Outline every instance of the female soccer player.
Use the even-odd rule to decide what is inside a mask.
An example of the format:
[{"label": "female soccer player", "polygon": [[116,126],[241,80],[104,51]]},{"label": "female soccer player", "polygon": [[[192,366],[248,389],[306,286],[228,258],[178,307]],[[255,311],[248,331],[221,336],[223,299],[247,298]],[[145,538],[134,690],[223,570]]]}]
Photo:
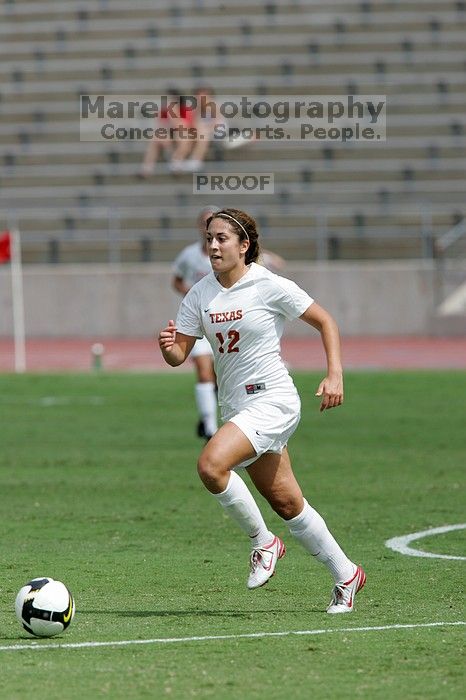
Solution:
[{"label": "female soccer player", "polygon": [[206,336],[213,350],[223,425],[205,446],[198,460],[198,473],[205,486],[250,539],[252,547],[248,588],[253,589],[264,585],[274,573],[277,561],[285,555],[285,544],[267,528],[261,513],[247,485],[235,470],[245,466],[257,489],[286,523],[290,531],[316,559],[326,565],[335,582],[327,613],[344,613],[353,611],[355,594],[365,585],[365,572],[346,556],[328,529],[324,520],[304,498],[291,466],[287,445],[300,420],[300,398],[280,355],[280,341],[285,319],[300,318],[320,331],[327,359],[327,374],[320,384],[316,395],[321,397],[320,411],[338,407],[343,402],[343,384],[338,327],[332,317],[296,284],[256,264],[259,254],[259,243],[255,220],[238,209],[224,209],[215,213],[207,222],[207,245],[213,271],[192,287],[182,301],[175,324],[172,319],[159,335],[159,346],[168,365],[177,366],[185,361],[197,338]]},{"label": "female soccer player", "polygon": [[[197,339],[189,356],[195,365],[197,377],[195,388],[195,396],[199,417],[196,432],[199,437],[209,439],[217,431],[217,407],[216,384],[212,349],[206,338]],[[206,240],[206,223],[213,213],[220,211],[219,207],[212,205],[207,205],[199,213],[197,219],[197,225],[200,236],[198,241],[185,247],[178,255],[173,264],[173,270],[172,287],[183,297],[195,283],[212,271]],[[278,255],[262,248],[260,263],[273,271],[277,272],[284,267],[284,260]]]}]

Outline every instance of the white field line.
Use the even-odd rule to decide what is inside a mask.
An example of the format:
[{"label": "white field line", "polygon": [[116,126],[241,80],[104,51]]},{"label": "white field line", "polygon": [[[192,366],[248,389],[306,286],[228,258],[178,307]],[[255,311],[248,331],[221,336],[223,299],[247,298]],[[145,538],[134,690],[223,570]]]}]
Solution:
[{"label": "white field line", "polygon": [[0,646],[0,651],[42,650],[51,649],[78,649],[102,647],[120,647],[134,645],[164,644],[244,639],[252,639],[320,635],[336,633],[345,633],[381,631],[459,626],[466,626],[466,621],[444,622],[440,621],[427,623],[400,624],[333,629],[320,629],[296,631],[264,632],[224,635],[195,636],[172,638],[160,638],[95,642],[67,643],[45,643],[33,642],[29,644],[19,644]]},{"label": "white field line", "polygon": [[404,555],[429,558],[434,558],[456,560],[466,560],[465,556],[457,556],[427,552],[408,546],[409,543],[426,537],[445,533],[466,528],[466,523],[433,528],[386,540],[385,545],[389,548]]}]

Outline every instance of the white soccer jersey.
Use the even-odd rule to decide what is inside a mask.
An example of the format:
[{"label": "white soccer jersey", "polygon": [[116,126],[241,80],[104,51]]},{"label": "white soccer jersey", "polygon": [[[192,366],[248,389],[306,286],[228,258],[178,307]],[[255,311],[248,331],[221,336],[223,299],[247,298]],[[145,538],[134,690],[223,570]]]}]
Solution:
[{"label": "white soccer jersey", "polygon": [[212,271],[210,258],[204,253],[201,242],[197,242],[184,248],[178,255],[173,264],[173,274],[181,278],[188,287],[191,287]]},{"label": "white soccer jersey", "polygon": [[227,289],[221,286],[212,272],[193,287],[183,299],[176,320],[177,330],[183,334],[198,337],[206,336],[213,350],[215,368],[219,389],[219,403],[224,417],[258,397],[269,397],[272,392],[278,396],[295,390],[290,376],[280,356],[280,340],[286,319],[297,319],[313,302],[312,298],[292,281],[277,275],[253,262],[246,274],[231,287]]}]

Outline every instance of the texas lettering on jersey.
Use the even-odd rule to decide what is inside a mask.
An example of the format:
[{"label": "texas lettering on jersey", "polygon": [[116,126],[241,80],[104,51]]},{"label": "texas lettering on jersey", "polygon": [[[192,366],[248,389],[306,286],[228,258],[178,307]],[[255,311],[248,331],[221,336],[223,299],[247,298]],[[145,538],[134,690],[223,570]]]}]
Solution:
[{"label": "texas lettering on jersey", "polygon": [[211,324],[221,323],[230,321],[239,320],[243,318],[243,313],[242,309],[238,309],[238,310],[222,312],[214,312],[209,313],[210,321],[211,319]]},{"label": "texas lettering on jersey", "polygon": [[268,392],[295,392],[290,376],[280,356],[280,341],[286,320],[297,319],[312,303],[312,298],[292,281],[274,274],[252,262],[247,273],[230,288],[223,288],[212,272],[194,286],[183,299],[176,320],[177,332],[194,337],[206,336],[213,350],[215,366],[219,389],[219,402],[223,416],[230,416],[230,411],[238,412],[246,402],[262,396],[265,392],[249,395],[244,386],[250,386],[249,391],[257,390],[256,384],[266,384]]}]

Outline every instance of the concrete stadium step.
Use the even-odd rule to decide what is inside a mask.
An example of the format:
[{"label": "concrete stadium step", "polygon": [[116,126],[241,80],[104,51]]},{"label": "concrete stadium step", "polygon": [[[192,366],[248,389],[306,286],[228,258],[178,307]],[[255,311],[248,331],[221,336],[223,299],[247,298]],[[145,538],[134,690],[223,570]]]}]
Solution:
[{"label": "concrete stadium step", "polygon": [[[394,125],[389,126],[387,136],[388,140],[397,136],[423,136],[425,139],[444,136],[451,136],[457,133],[461,136],[466,130],[463,116],[461,115],[461,122],[456,115],[452,115],[444,124],[431,123],[426,117],[423,124],[416,124],[415,119],[407,120],[398,127]],[[15,137],[10,134],[0,133],[0,151],[6,151],[15,144],[24,148],[25,153],[30,147],[32,141],[36,145],[44,145],[63,144],[72,139],[68,126],[59,125],[55,131],[46,129],[40,130],[20,130]],[[298,127],[294,131],[290,131],[297,143],[303,148],[320,148],[323,143],[329,143],[321,139],[300,139]],[[148,140],[140,140],[135,143],[134,148],[139,144],[139,150],[143,152]],[[107,139],[107,143],[117,146],[121,145],[122,139]],[[112,127],[108,133],[112,136],[115,132]],[[278,143],[281,138],[277,138],[270,143]],[[260,149],[260,143],[254,146]],[[287,145],[292,142],[287,141]],[[267,141],[267,146],[271,145]],[[385,142],[380,141],[381,145]],[[334,144],[335,140],[330,143]]]},{"label": "concrete stadium step", "polygon": [[[30,16],[32,12],[39,15],[57,12],[56,3],[51,0],[4,0],[5,13],[16,16],[23,15]],[[354,2],[350,0],[333,0],[333,8],[335,12],[350,10],[364,15],[393,10],[396,3],[384,1],[380,2],[368,2],[355,8]],[[407,0],[401,4],[405,10],[423,9],[433,11],[443,8],[454,9],[457,5],[451,0]],[[176,4],[177,12],[185,12],[194,11],[199,14],[214,9],[218,9],[218,0],[177,0]],[[96,0],[89,10],[91,18],[100,13],[115,13],[128,11],[128,4],[123,0]],[[266,12],[264,0],[237,0],[236,8],[246,11],[254,8]],[[64,14],[76,14],[77,6],[75,0],[61,0],[58,11]],[[303,2],[282,2],[281,7],[275,6],[274,11],[299,12],[303,6]],[[162,14],[168,11],[173,12],[173,3],[169,0],[158,0],[158,9]],[[153,0],[138,0],[136,9],[140,11],[146,11],[153,8]],[[320,11],[327,9],[328,3],[324,0],[313,0],[313,10]]]},{"label": "concrete stadium step", "polygon": [[[83,51],[88,56],[111,58],[118,56],[129,56],[128,49],[133,49],[136,57],[147,52],[164,55],[169,51],[182,55],[205,49],[205,39],[201,36],[190,36],[188,46],[185,38],[175,31],[152,37],[150,25],[145,28],[144,36],[131,40],[124,35],[120,37],[113,36],[105,38],[81,37],[76,40],[56,37],[54,42],[43,40],[41,36],[37,36],[32,45],[31,41],[9,40],[7,36],[0,46],[0,55],[20,61],[33,59],[39,67],[50,59],[59,58],[65,59],[82,57]],[[459,50],[464,50],[464,31],[452,30],[442,32],[441,40],[434,40],[431,31],[419,30],[409,32],[409,38],[399,31],[353,32],[348,36],[336,38],[334,32],[313,31],[312,27],[307,31],[280,32],[274,36],[274,44],[278,50],[285,50],[293,52],[299,50],[309,54],[315,62],[320,61],[320,57],[330,54],[338,55],[341,51],[355,53],[362,51],[377,52],[379,56],[395,50],[402,54],[408,63],[418,51],[432,51],[444,48]],[[258,34],[246,34],[239,32],[224,37],[211,47],[218,53],[224,52],[228,55],[240,51],[259,53],[270,50],[270,33]]]},{"label": "concrete stadium step", "polygon": [[[144,182],[127,185],[114,184],[97,188],[93,186],[79,190],[74,185],[65,185],[55,186],[52,191],[49,186],[35,187],[28,190],[27,201],[24,197],[23,187],[3,187],[0,191],[0,200],[4,206],[15,207],[21,202],[24,208],[35,206],[41,202],[76,204],[80,203],[84,206],[110,204],[116,200],[123,206],[137,202],[141,203],[145,201],[157,202],[159,198],[163,200],[173,195],[173,183],[166,183],[159,185],[155,192],[152,184]],[[293,205],[302,200],[308,200],[310,194],[317,196],[326,195],[331,197],[344,194],[365,196],[370,192],[380,194],[381,182],[363,178],[359,183],[354,177],[349,182],[347,176],[339,180],[335,177],[329,177],[327,181],[322,181],[303,187],[292,183],[286,187],[286,195],[285,204]],[[459,173],[456,179],[442,179],[438,181],[434,178],[417,178],[407,184],[400,176],[385,180],[389,196],[395,192],[399,195],[433,196],[464,192],[464,175]],[[228,194],[228,202],[234,197],[244,198],[244,194]],[[183,200],[190,197],[186,188],[181,188]],[[259,193],[258,198],[265,196]],[[191,197],[200,197],[192,194]],[[329,187],[328,182],[333,184]]]},{"label": "concrete stadium step", "polygon": [[[81,115],[79,103],[73,99],[74,110],[70,105],[66,111],[61,112],[57,109],[50,109],[47,104],[41,107],[32,99],[30,103],[1,110],[2,116],[0,127],[0,134],[9,134],[13,135],[24,129],[35,130],[45,133],[56,130],[75,129],[77,120]],[[466,95],[459,92],[446,98],[435,95],[419,96],[424,99],[412,100],[411,104],[396,104],[389,98],[387,106],[390,112],[390,122],[397,126],[416,117],[416,121],[425,122],[436,117],[442,122],[453,119],[464,122],[466,132],[466,122],[463,118],[466,107]],[[262,119],[251,123],[247,121],[243,122],[243,126],[260,126],[264,123],[279,127],[284,125],[301,124],[306,120],[304,109],[302,119],[297,119],[293,117],[292,105],[290,105],[290,118],[281,117],[276,121],[271,111],[270,119]],[[154,117],[142,117],[138,108],[135,108],[135,116],[119,123],[127,127],[132,126],[141,128],[154,127]],[[234,121],[229,125],[241,127],[241,121]],[[278,96],[265,98],[279,103]],[[131,99],[143,105],[141,97]],[[217,110],[218,120],[222,119],[221,112]],[[92,106],[96,104],[96,98],[91,99]],[[86,126],[83,120],[82,126],[85,130]],[[117,102],[124,104],[123,99]],[[88,120],[92,119],[91,113]],[[319,98],[314,96],[315,101]]]},{"label": "concrete stadium step", "polygon": [[[466,78],[460,65],[456,70],[445,71],[435,70],[414,76],[407,72],[402,73],[388,72],[382,79],[376,73],[359,76],[356,81],[352,73],[345,74],[343,66],[341,73],[309,76],[309,71],[301,75],[264,77],[245,73],[228,77],[228,86],[230,94],[263,95],[282,95],[388,94],[431,94],[437,91],[437,86],[443,81],[453,90],[465,89]],[[27,102],[39,94],[41,100],[77,100],[81,94],[109,94],[138,95],[163,94],[167,88],[167,77],[155,79],[152,74],[150,78],[127,79],[118,81],[118,86],[111,81],[92,79],[66,80],[28,81],[17,83],[8,82],[3,85],[1,92],[3,99],[13,98],[17,102]],[[208,82],[218,94],[223,94],[225,84],[221,75],[209,75]],[[199,82],[205,79],[201,76],[188,75],[189,66],[182,76],[185,85],[178,85],[181,89],[191,90],[193,81]],[[173,74],[170,82],[175,82]]]},{"label": "concrete stadium step", "polygon": [[[354,61],[359,50],[371,52],[381,60],[388,59],[397,50],[400,56],[400,62],[406,65],[415,62],[418,51],[435,53],[442,50],[462,51],[462,44],[457,25],[452,30],[443,32],[441,41],[425,41],[417,47],[413,41],[407,39],[400,33],[396,44],[390,43],[384,44],[386,32],[381,30],[378,36],[374,31],[371,42],[360,38],[360,33],[349,35],[342,41],[341,37],[332,38],[332,35],[310,34],[301,42],[297,39],[291,47],[282,37],[282,33],[274,35],[277,40],[277,51],[295,54],[293,47],[301,47],[303,57],[313,66],[318,65],[328,59],[331,60],[344,52]],[[128,64],[137,64],[141,58],[152,56],[153,61],[168,54],[175,54],[180,57],[192,55],[198,60],[200,56],[205,56],[205,45],[196,46],[195,42],[191,46],[191,33],[184,37],[183,43],[177,30],[172,38],[164,35],[164,44],[161,40],[150,38],[147,25],[135,36],[125,30],[119,36],[114,33],[104,36],[93,35],[86,40],[89,47],[86,52],[97,59],[113,60],[118,56],[123,57]],[[50,60],[75,60],[82,37],[77,36],[74,40],[66,41],[49,39],[44,41],[41,34],[41,40],[28,38],[14,43],[8,40],[8,36],[2,37],[0,55],[14,61],[16,66],[20,69],[22,61],[35,61],[38,74],[45,68]],[[244,40],[238,32],[236,36],[238,45],[226,44],[216,36],[212,37],[210,52],[219,61],[226,63],[241,52],[260,57],[270,46],[270,30],[254,36],[254,41]],[[426,32],[418,32],[423,37]],[[182,44],[178,48],[177,39]],[[329,43],[324,43],[326,37]]]},{"label": "concrete stadium step", "polygon": [[[341,180],[341,174],[349,174],[353,182],[365,183],[376,178],[382,184],[388,182],[411,181],[415,179],[418,183],[437,179],[441,177],[450,180],[461,179],[466,187],[466,160],[458,158],[436,162],[434,167],[431,162],[423,160],[418,162],[406,161],[402,163],[397,161],[391,162],[384,159],[366,162],[338,161],[330,169],[323,164],[319,166],[314,164],[306,178],[301,171],[301,179],[305,181],[308,188],[312,188],[312,183],[334,183]],[[140,179],[140,170],[133,167],[127,168],[127,172],[114,173],[110,168],[105,171],[102,167],[90,173],[88,166],[81,165],[73,168],[62,167],[61,172],[51,173],[46,167],[34,166],[36,172],[17,172],[11,175],[5,174],[0,180],[2,188],[14,188],[18,182],[23,187],[60,187],[64,185],[75,187],[86,187],[107,188],[117,186],[133,186],[135,181]],[[288,163],[283,163],[287,168],[280,168],[272,161],[261,161],[259,166],[251,167],[250,163],[241,166],[241,175],[251,173],[251,177],[261,173],[274,173],[275,187],[297,182],[297,171]],[[173,175],[167,172],[145,180],[155,182],[158,188],[164,184],[173,187]],[[205,171],[223,174],[226,177],[235,175],[235,170],[222,168],[213,163]],[[310,163],[306,161],[302,168],[308,168]]]},{"label": "concrete stadium step", "polygon": [[[303,68],[307,70],[312,62],[313,71],[332,72],[344,64],[347,70],[362,72],[377,70],[384,72],[395,70],[401,72],[409,69],[413,71],[438,69],[441,65],[444,69],[456,68],[465,57],[464,47],[457,50],[449,46],[433,51],[431,47],[425,50],[416,50],[408,64],[400,52],[399,47],[382,55],[380,50],[366,50],[361,48],[357,53],[349,52],[342,49],[336,52],[327,52],[322,54],[318,63],[312,61],[309,55],[306,55],[305,47],[296,43],[291,47],[285,47],[286,51],[279,51],[278,47],[258,52],[251,46],[247,52],[238,52],[227,57],[219,55],[214,51],[209,55],[200,57],[197,50],[181,54],[174,48],[164,51],[164,59],[170,62],[170,70],[196,64],[201,68],[214,70],[219,66],[226,70],[248,67],[253,57],[256,68],[265,69],[271,67],[280,69],[283,62],[287,61],[287,67],[290,72],[301,72]],[[110,63],[91,55],[85,58],[61,57],[40,62],[29,59],[23,60],[19,64],[18,59],[3,58],[0,70],[0,77],[4,80],[8,79],[12,71],[20,69],[24,76],[32,74],[40,78],[68,75],[72,77],[81,76],[83,71],[89,74],[96,74],[106,65],[111,67],[115,79],[124,78],[128,72],[135,71],[142,74],[146,71],[153,71],[154,76],[158,75],[159,66],[154,66],[153,55],[148,52],[139,52],[137,57],[115,56]],[[384,64],[379,66],[381,59]]]},{"label": "concrete stadium step", "polygon": [[[432,22],[437,21],[435,32],[441,34],[442,30],[457,29],[464,21],[464,12],[438,8],[422,12],[418,6],[413,9],[405,9],[405,5],[397,4],[388,11],[384,10],[376,13],[362,13],[354,10],[354,5],[344,12],[310,11],[298,7],[296,12],[289,11],[289,6],[273,15],[253,10],[247,10],[247,21],[254,31],[271,31],[281,29],[294,29],[298,31],[305,25],[316,28],[329,27],[341,34],[345,34],[365,28],[385,30],[389,31],[399,29],[400,25],[407,31],[418,29],[432,29]],[[73,37],[88,33],[91,24],[93,35],[104,35],[124,30],[127,37],[132,31],[140,31],[142,25],[150,20],[146,10],[138,13],[136,7],[127,7],[128,16],[120,17],[110,16],[93,18],[92,23],[78,16],[73,19],[58,19],[54,16],[48,19],[31,20],[22,18],[16,23],[13,14],[9,19],[9,25],[17,23],[16,37],[21,38],[39,34],[48,39],[53,39],[57,29],[62,29]],[[161,31],[174,27],[179,32],[189,32],[202,29],[207,36],[216,34],[225,28],[225,16],[222,8],[218,7],[217,13],[210,15],[208,25],[203,14],[198,12],[164,15],[154,11],[153,19]],[[230,4],[228,11],[230,22],[242,20],[244,15],[241,5]],[[0,35],[9,33],[11,26],[0,31]],[[336,20],[340,23],[335,28]]]},{"label": "concrete stadium step", "polygon": [[[466,132],[466,119],[460,103],[454,104],[445,101],[439,114],[439,104],[434,104],[430,107],[423,105],[412,107],[408,112],[390,105],[390,113],[388,125],[389,130],[398,129],[412,125],[414,120],[417,126],[438,126],[449,125],[454,121],[464,125]],[[31,115],[32,121],[17,120],[13,121],[2,120],[0,127],[0,135],[12,136],[26,129],[31,136],[43,136],[47,134],[76,134],[76,121],[79,114],[77,109],[73,119],[59,120],[47,119],[45,112],[37,111]],[[275,116],[271,112],[269,117],[252,120],[246,119],[242,122],[228,122],[231,126],[242,128],[259,128],[269,125],[275,128],[286,127],[288,133],[299,132],[300,126],[308,121],[313,122],[305,114],[303,109],[303,116],[297,118],[293,116],[287,117]],[[145,118],[139,117],[114,120],[109,117],[105,120],[99,119],[96,125],[115,122],[115,127],[142,129],[155,126],[153,118]],[[95,133],[94,119],[90,116],[82,119],[80,126],[83,141],[88,132]],[[370,126],[369,122],[365,121],[363,126]],[[336,120],[335,125],[339,126]]]},{"label": "concrete stadium step", "polygon": [[[23,246],[23,260],[25,264],[43,263],[116,262],[171,262],[187,241],[183,241],[181,246],[171,241],[152,241],[145,239],[136,239],[132,241],[114,241],[110,248],[107,241],[57,241],[50,239],[46,248],[43,243],[37,244],[31,243]],[[386,258],[423,258],[423,243],[421,238],[408,237],[396,239],[367,239],[363,241],[356,239],[340,239],[334,236],[329,242],[328,259],[367,260]],[[289,260],[314,260],[319,258],[319,243],[316,239],[308,238],[304,241],[296,238],[286,240],[282,239],[269,245],[271,250]]]},{"label": "concrete stadium step", "polygon": [[[466,208],[448,206],[445,202],[433,203],[423,208],[413,203],[404,205],[398,202],[393,207],[384,207],[363,201],[346,204],[329,202],[310,207],[303,204],[294,206],[295,217],[290,218],[288,210],[274,201],[264,209],[263,203],[253,202],[251,208],[265,237],[280,237],[284,232],[293,231],[293,235],[308,235],[310,231],[338,229],[341,235],[398,236],[429,227],[439,232],[448,230],[466,216]],[[193,235],[194,224],[199,208],[199,203],[188,205],[182,210],[178,207],[167,205],[111,208],[105,207],[85,209],[78,207],[23,210],[17,217],[19,226],[24,238],[29,239],[39,236],[45,240],[50,233],[63,234],[63,238],[81,238],[114,235],[143,234],[155,239],[171,240],[190,239]],[[0,222],[4,227],[10,224],[1,215]]]},{"label": "concrete stadium step", "polygon": [[[0,157],[6,162],[12,159],[19,164],[50,163],[65,163],[71,166],[75,163],[84,162],[99,165],[110,161],[117,173],[121,163],[139,163],[145,149],[135,142],[124,142],[112,145],[99,142],[70,142],[58,144],[0,144]],[[464,156],[466,147],[466,135],[453,137],[451,134],[447,136],[428,137],[424,136],[393,136],[382,146],[384,157],[399,157],[409,159],[428,153],[434,160],[442,154]],[[343,158],[366,159],[372,156],[366,144],[355,144],[336,147],[328,144],[320,145],[310,146],[309,153],[310,166],[315,159],[321,159],[331,163]],[[302,155],[302,142],[277,142],[270,144],[253,144],[247,151],[247,162],[268,159],[280,161],[286,158],[296,159],[296,154]],[[244,161],[244,152],[229,151],[225,163],[225,168],[231,162]]]},{"label": "concrete stadium step", "polygon": [[[185,79],[187,66],[193,77],[208,74],[211,82],[216,79],[237,78],[242,69],[249,68],[252,59],[264,80],[280,74],[289,78],[289,82],[300,76],[309,78],[309,71],[312,70],[313,80],[334,75],[340,78],[350,78],[357,72],[359,81],[371,80],[375,74],[379,83],[384,83],[385,76],[393,74],[410,77],[413,82],[417,74],[423,75],[428,71],[442,71],[447,72],[460,70],[466,55],[461,51],[427,52],[423,55],[417,55],[408,65],[404,60],[391,56],[382,60],[378,56],[367,57],[357,54],[345,57],[331,56],[315,64],[308,57],[271,54],[267,55],[248,53],[244,56],[233,57],[227,62],[214,56],[209,58],[168,57],[172,79]],[[26,61],[19,67],[13,62],[4,62],[0,70],[0,78],[3,83],[27,85],[32,81],[38,85],[58,80],[81,81],[85,70],[86,80],[98,80],[107,87],[121,81],[138,80],[166,80],[166,67],[160,62],[154,62],[153,57],[149,56],[130,62],[124,58],[117,58],[107,62],[97,58],[80,61],[76,59],[47,61],[39,70],[34,62]]]},{"label": "concrete stadium step", "polygon": [[[466,106],[466,95],[461,86],[450,85],[445,81],[433,87],[435,91],[419,94],[413,93],[402,97],[397,94],[388,94],[390,112],[407,114],[419,110],[432,111],[439,108],[448,110]],[[6,103],[1,106],[0,111],[2,118],[2,122],[8,123],[12,121],[33,122],[36,115],[40,114],[48,121],[64,121],[75,119],[79,105],[74,94],[73,100],[62,100],[50,101],[34,95],[27,101]],[[145,101],[154,101],[156,94],[144,96],[140,95],[133,96],[138,99],[140,106]],[[291,102],[299,96],[284,95],[283,98]],[[269,95],[268,99],[278,102],[280,95]],[[331,96],[320,95],[328,100]],[[317,95],[313,95],[313,99],[318,99]],[[218,100],[226,96],[217,96]],[[130,95],[126,99],[134,99]],[[29,97],[23,94],[23,98]],[[255,96],[249,96],[250,100]],[[309,101],[311,97],[306,97]]]},{"label": "concrete stadium step", "polygon": [[[309,209],[303,204],[295,206],[296,216],[290,221],[288,210],[274,198],[268,204],[256,201],[253,206],[256,214],[262,218],[267,217],[268,227],[305,227],[311,222],[315,223],[325,216],[328,221],[340,223],[361,216],[374,228],[378,225],[395,227],[401,223],[418,224],[427,212],[437,224],[454,224],[452,208],[443,202],[423,207],[417,204],[383,206],[379,204],[368,204],[363,200],[351,204],[329,202],[319,209]],[[76,227],[96,228],[97,224],[103,227],[109,216],[116,215],[125,228],[131,228],[136,221],[139,227],[164,228],[163,217],[167,220],[165,228],[181,229],[185,228],[192,230],[199,210],[199,202],[193,198],[183,209],[173,203],[151,205],[144,205],[140,207],[101,207],[85,209],[79,207],[65,208],[30,208],[18,214],[29,228],[44,221],[47,226],[56,227],[54,223],[66,217],[73,218]]]},{"label": "concrete stadium step", "polygon": [[[360,211],[356,209],[345,211],[340,206],[340,212],[329,203],[325,209],[320,206],[308,207],[305,213],[297,215],[296,221],[276,206],[270,207],[265,211],[253,204],[250,209],[258,222],[265,245],[271,240],[278,245],[282,239],[314,236],[321,242],[330,237],[367,239],[378,238],[403,239],[408,236],[433,238],[449,230],[466,216],[465,208],[447,211],[444,203],[438,204],[433,203],[430,210],[406,212],[402,214],[389,216],[383,211],[374,227],[362,226],[361,221],[367,212],[367,206],[360,202]],[[71,210],[55,210],[45,213],[42,209],[34,217],[23,211],[16,223],[20,227],[23,242],[45,244],[51,238],[61,241],[73,240],[87,242],[129,238],[146,239],[153,241],[189,242],[193,240],[194,223],[200,207],[194,208],[190,216],[178,221],[175,213],[171,218],[169,209],[154,206],[147,215],[134,210],[134,215],[103,208],[97,213],[86,218],[85,213]],[[11,226],[11,221],[0,218],[3,227]]]},{"label": "concrete stadium step", "polygon": [[[311,183],[318,181],[328,173],[363,173],[371,179],[380,173],[393,172],[406,176],[405,170],[411,168],[413,178],[420,172],[445,175],[458,172],[466,173],[466,148],[463,157],[456,151],[452,152],[449,157],[436,156],[434,163],[426,152],[423,157],[397,157],[384,150],[383,155],[375,161],[367,151],[358,159],[351,157],[343,158],[341,154],[339,158],[329,161],[314,153],[312,157],[291,160],[263,159],[240,161],[234,169],[232,162],[206,162],[203,172],[214,172],[232,174],[241,169],[241,173],[274,173],[281,181],[283,177]],[[88,180],[90,185],[96,185],[95,179],[111,180],[116,184],[134,184],[134,178],[140,175],[139,161],[120,164],[117,169],[112,165],[98,160],[93,171],[89,167],[89,163],[48,163],[21,165],[17,164],[14,168],[5,169],[1,182],[2,186],[14,186],[16,180],[21,180],[24,185],[31,186],[38,183],[45,184],[76,184]],[[159,183],[173,182],[173,175],[169,172],[167,164],[159,164],[159,168],[153,176],[148,176],[148,180]]]}]

